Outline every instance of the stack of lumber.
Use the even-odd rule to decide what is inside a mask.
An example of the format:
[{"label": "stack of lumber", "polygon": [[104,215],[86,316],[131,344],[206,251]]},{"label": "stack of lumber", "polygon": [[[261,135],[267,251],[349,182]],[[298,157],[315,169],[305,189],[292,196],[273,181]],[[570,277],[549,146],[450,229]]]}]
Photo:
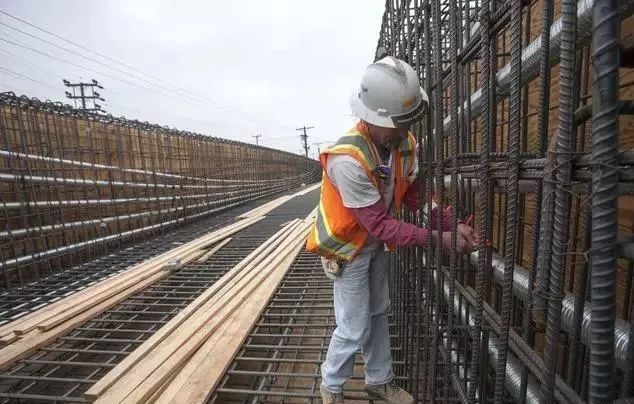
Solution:
[{"label": "stack of lumber", "polygon": [[86,397],[99,403],[205,403],[210,396],[253,326],[304,244],[312,221],[297,219],[290,222],[238,264],[107,374],[96,384],[86,392]]},{"label": "stack of lumber", "polygon": [[281,197],[260,206],[237,217],[240,218],[249,218],[256,217],[261,215],[265,215],[283,204],[296,197],[302,196],[316,189],[322,185],[318,183],[306,187],[302,190],[294,194]]},{"label": "stack of lumber", "polygon": [[216,250],[207,251],[206,248],[225,241],[231,235],[265,218],[261,216],[246,219],[232,224],[131,267],[121,273],[94,284],[80,291],[41,308],[17,320],[0,327],[0,340],[5,346],[0,351],[0,369],[4,369],[19,360],[24,358],[41,347],[50,343],[82,323],[111,308],[137,292],[151,285],[167,275],[172,271],[202,256],[208,256]]}]

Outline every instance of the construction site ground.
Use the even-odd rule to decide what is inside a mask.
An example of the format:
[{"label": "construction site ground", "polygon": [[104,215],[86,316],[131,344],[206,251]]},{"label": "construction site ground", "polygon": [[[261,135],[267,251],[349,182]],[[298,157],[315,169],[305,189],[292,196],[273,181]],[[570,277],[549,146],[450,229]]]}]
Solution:
[{"label": "construction site ground", "polygon": [[[290,219],[306,217],[318,203],[319,189],[303,195],[290,200],[267,214],[263,220],[233,235],[232,240],[202,264],[195,261],[182,267],[170,275],[83,324],[0,373],[0,402],[7,403],[50,402],[91,402],[83,395],[87,390],[230,269],[244,258]],[[323,361],[335,323],[332,302],[332,282],[324,275],[318,258],[302,249],[225,374],[210,403],[242,403],[251,402],[280,403],[319,402],[319,365]],[[106,257],[6,293],[2,298],[2,320],[8,322],[112,274],[123,270],[128,266],[199,236],[230,221],[242,212],[257,205],[253,203],[186,226],[157,238],[139,242]],[[363,390],[363,365],[359,354],[356,360],[355,377],[346,386],[346,398],[358,402],[369,402]],[[56,291],[54,295],[45,294],[45,290]]]}]

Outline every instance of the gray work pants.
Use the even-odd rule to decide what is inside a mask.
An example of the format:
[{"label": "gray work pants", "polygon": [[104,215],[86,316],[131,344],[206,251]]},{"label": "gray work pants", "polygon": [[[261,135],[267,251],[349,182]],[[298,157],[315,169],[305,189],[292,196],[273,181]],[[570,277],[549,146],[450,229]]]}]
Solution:
[{"label": "gray work pants", "polygon": [[334,307],[337,326],[332,336],[326,358],[321,367],[322,382],[328,391],[341,393],[344,382],[352,376],[355,353],[360,348],[365,364],[365,384],[377,385],[389,382],[393,379],[389,332],[388,313],[390,307],[387,265],[383,246],[375,248],[365,249],[351,262],[344,265],[343,272],[334,282]]}]

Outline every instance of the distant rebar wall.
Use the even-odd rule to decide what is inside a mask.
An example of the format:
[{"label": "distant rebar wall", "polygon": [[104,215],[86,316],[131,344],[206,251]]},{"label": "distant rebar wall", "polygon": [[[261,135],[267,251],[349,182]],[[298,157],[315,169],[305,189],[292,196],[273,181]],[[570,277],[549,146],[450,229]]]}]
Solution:
[{"label": "distant rebar wall", "polygon": [[132,241],[163,233],[168,229],[237,205],[318,180],[321,174],[318,163],[298,155],[248,144],[171,129],[142,122],[82,112],[65,105],[2,93],[0,97],[0,288],[20,286],[43,276],[97,258]]},{"label": "distant rebar wall", "polygon": [[394,329],[398,348],[396,374],[421,402],[593,402],[634,397],[634,344],[629,343],[634,322],[634,133],[633,126],[634,69],[619,63],[619,51],[633,54],[629,40],[634,34],[634,1],[566,0],[387,0],[375,56],[392,55],[408,61],[418,72],[431,101],[427,120],[413,128],[418,138],[422,215],[405,216],[427,227],[426,214],[434,202],[450,208],[442,213],[473,224],[481,245],[467,257],[429,245],[427,249],[402,248],[390,258]]}]

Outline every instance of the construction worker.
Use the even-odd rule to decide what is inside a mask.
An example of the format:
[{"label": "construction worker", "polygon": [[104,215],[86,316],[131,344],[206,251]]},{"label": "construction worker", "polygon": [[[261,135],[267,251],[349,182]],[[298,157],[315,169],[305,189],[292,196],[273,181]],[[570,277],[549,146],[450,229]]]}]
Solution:
[{"label": "construction worker", "polygon": [[[442,223],[438,225],[439,209],[432,210],[432,232],[395,218],[403,203],[415,212],[419,205],[417,173],[416,139],[408,130],[411,124],[421,119],[428,107],[428,97],[420,86],[417,74],[406,62],[392,57],[386,57],[368,66],[359,88],[351,97],[350,106],[360,121],[333,145],[319,154],[324,171],[320,202],[315,225],[311,231],[307,243],[308,250],[321,255],[325,271],[334,281],[334,304],[336,323],[326,358],[321,367],[322,382],[320,391],[323,404],[343,403],[343,384],[352,376],[355,353],[360,349],[365,363],[365,389],[372,398],[395,404],[414,403],[413,397],[394,382],[388,322],[389,300],[388,275],[383,246],[426,246],[430,237],[448,251],[451,245],[450,216],[446,211]],[[476,246],[473,229],[461,222],[458,226],[457,247],[459,253],[467,253]]]}]

